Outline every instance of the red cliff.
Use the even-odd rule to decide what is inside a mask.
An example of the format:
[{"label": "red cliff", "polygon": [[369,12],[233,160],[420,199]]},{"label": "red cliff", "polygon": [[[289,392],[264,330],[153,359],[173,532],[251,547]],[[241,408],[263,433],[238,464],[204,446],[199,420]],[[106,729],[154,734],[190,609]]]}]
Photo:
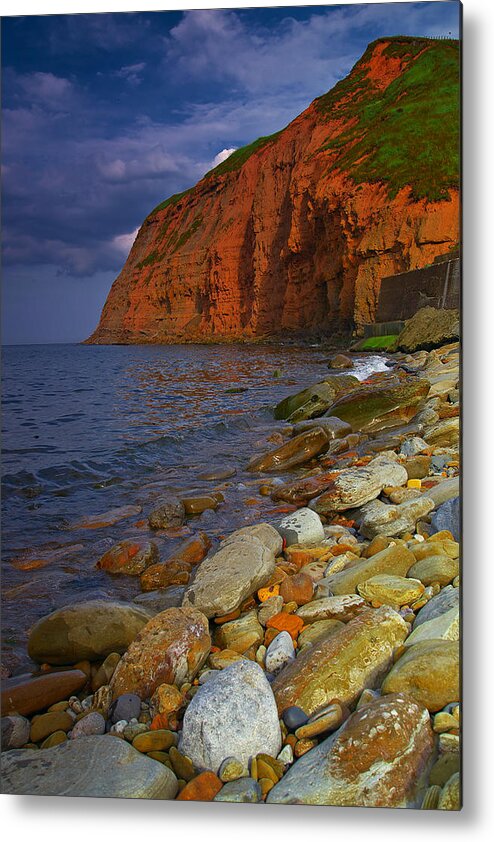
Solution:
[{"label": "red cliff", "polygon": [[89,343],[155,343],[235,340],[302,332],[324,333],[338,326],[360,325],[374,319],[381,277],[425,266],[459,242],[458,148],[459,118],[458,88],[459,72],[458,42],[394,37],[373,42],[347,77],[313,103],[281,132],[240,149],[187,192],[164,201],[144,221],[125,265],[111,289],[98,326]]}]

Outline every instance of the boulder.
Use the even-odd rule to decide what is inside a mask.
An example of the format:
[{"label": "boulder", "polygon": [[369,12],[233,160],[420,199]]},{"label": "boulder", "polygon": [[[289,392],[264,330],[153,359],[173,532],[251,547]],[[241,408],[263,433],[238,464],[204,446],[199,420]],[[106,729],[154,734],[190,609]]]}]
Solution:
[{"label": "boulder", "polygon": [[403,577],[407,575],[410,568],[414,564],[415,558],[412,552],[401,544],[391,544],[386,548],[376,553],[366,560],[357,563],[353,566],[338,573],[327,576],[325,580],[329,588],[335,595],[356,593],[358,586],[377,575],[384,574],[396,575]]},{"label": "boulder", "polygon": [[161,499],[158,506],[150,513],[148,521],[151,528],[155,530],[172,528],[182,526],[185,520],[185,507],[182,501],[175,497]]},{"label": "boulder", "polygon": [[[432,515],[431,522],[434,529],[438,531],[445,530],[449,530],[453,535],[456,541],[459,541],[461,536],[461,508],[459,496],[455,496],[442,503]],[[441,483],[443,486],[445,483]]]},{"label": "boulder", "polygon": [[88,736],[83,739],[65,742],[47,751],[33,751],[28,749],[5,752],[1,754],[2,777],[2,792],[7,794],[134,798],[155,799],[174,799],[178,789],[178,782],[172,771],[163,764],[149,758],[137,751],[124,740],[106,736]]},{"label": "boulder", "polygon": [[328,366],[331,369],[338,369],[336,370],[344,369],[348,369],[353,367],[353,363],[352,359],[347,356],[343,354],[336,354],[329,359]]},{"label": "boulder", "polygon": [[420,350],[429,350],[460,338],[460,319],[458,310],[450,310],[436,309],[432,307],[424,307],[415,313],[413,317],[406,322],[394,345],[394,349],[409,353],[413,353]]},{"label": "boulder", "polygon": [[327,515],[362,506],[377,497],[386,486],[403,486],[407,481],[407,473],[405,468],[394,460],[386,456],[378,456],[364,467],[352,468],[336,474],[331,485],[324,493],[311,503],[311,508],[320,514]]},{"label": "boulder", "polygon": [[396,662],[382,684],[382,694],[402,692],[411,696],[417,703],[425,706],[429,711],[434,712],[441,710],[448,704],[460,700],[459,661],[459,646],[457,642],[445,640],[426,640],[411,646]]},{"label": "boulder", "polygon": [[288,547],[294,544],[305,544],[318,543],[325,538],[324,529],[319,515],[315,512],[308,508],[302,508],[282,519],[277,528],[278,531]]},{"label": "boulder", "polygon": [[112,652],[123,653],[148,621],[150,616],[146,610],[130,603],[100,600],[91,600],[83,603],[75,603],[59,609],[38,621],[31,630],[28,643],[28,655],[36,662],[57,665],[69,665],[84,660],[102,660]]},{"label": "boulder", "polygon": [[274,417],[278,420],[288,420],[296,411],[301,409],[300,416],[296,421],[301,421],[315,416],[311,413],[315,412],[322,415],[340,393],[357,387],[359,383],[358,379],[348,375],[333,376],[327,377],[324,381],[286,398],[277,404],[274,410]]},{"label": "boulder", "polygon": [[432,761],[434,744],[428,712],[424,707],[401,695],[395,695],[385,698],[380,698],[352,714],[340,730],[300,758],[268,794],[267,803],[376,807],[419,807],[427,782],[427,774]]},{"label": "boulder", "polygon": [[316,419],[304,421],[295,425],[293,430],[294,436],[312,429],[318,426],[322,428],[330,440],[341,439],[352,433],[352,429],[350,425],[338,418],[334,417],[327,417],[323,416]]},{"label": "boulder", "polygon": [[301,707],[308,715],[337,698],[342,705],[352,705],[365,687],[377,687],[391,665],[395,649],[403,643],[408,633],[408,627],[399,614],[387,606],[377,609],[369,609],[352,620],[341,629],[332,634],[318,639],[306,649],[274,679],[272,686],[280,714],[288,707],[295,706]]},{"label": "boulder", "polygon": [[371,539],[378,535],[391,536],[398,536],[408,532],[415,532],[417,522],[434,509],[434,501],[424,495],[419,498],[406,501],[400,504],[386,504],[379,500],[373,500],[362,507],[359,514],[360,522],[359,531],[367,538]]},{"label": "boulder", "polygon": [[177,607],[181,606],[182,600],[186,589],[185,586],[172,586],[167,588],[154,590],[140,594],[134,598],[133,602],[140,606],[153,615],[172,607]]},{"label": "boulder", "polygon": [[247,541],[256,538],[272,552],[276,557],[282,552],[283,544],[282,540],[277,529],[268,523],[261,523],[241,528],[232,533],[220,543],[220,549],[243,540]]},{"label": "boulder", "polygon": [[[194,606],[208,617],[223,616],[237,609],[247,597],[251,595],[268,582],[275,570],[275,556],[273,549],[254,535],[233,533],[217,553],[202,562],[191,585],[187,588],[183,600],[183,606]],[[273,527],[269,527],[270,541],[276,541],[276,547],[282,539]],[[276,535],[272,537],[271,529]]]},{"label": "boulder", "polygon": [[180,685],[193,679],[209,654],[211,643],[207,618],[198,610],[189,606],[182,608],[170,608],[152,618],[134,640],[116,667],[110,683],[114,698],[126,693],[134,693],[144,700],[150,698],[159,685],[163,683]]},{"label": "boulder", "polygon": [[414,629],[426,622],[442,615],[459,604],[459,589],[448,585],[441,590],[438,594],[432,597],[418,613],[413,625]]},{"label": "boulder", "polygon": [[158,548],[154,542],[142,540],[143,539],[128,539],[117,543],[101,557],[96,566],[101,569],[114,574],[139,575],[149,566],[159,561],[159,553]]},{"label": "boulder", "polygon": [[271,688],[260,666],[250,661],[242,660],[221,671],[200,688],[186,709],[179,748],[181,752],[188,756],[196,768],[217,771],[225,758],[234,756],[247,767],[251,758],[259,753],[264,752],[276,757],[281,747],[281,731],[275,702]]},{"label": "boulder", "polygon": [[434,618],[424,622],[414,629],[406,641],[404,646],[408,647],[427,640],[448,640],[459,641],[460,627],[459,604],[447,611]]},{"label": "boulder", "polygon": [[294,437],[284,444],[274,450],[253,458],[247,466],[247,470],[253,472],[262,472],[267,473],[289,471],[304,464],[328,449],[329,439],[324,430],[318,426]]},{"label": "boulder", "polygon": [[350,424],[354,431],[365,432],[374,432],[409,422],[417,412],[428,393],[430,385],[426,379],[408,378],[401,380],[394,376],[389,376],[381,383],[361,384],[348,394],[338,398],[327,411],[327,415],[335,416]]}]

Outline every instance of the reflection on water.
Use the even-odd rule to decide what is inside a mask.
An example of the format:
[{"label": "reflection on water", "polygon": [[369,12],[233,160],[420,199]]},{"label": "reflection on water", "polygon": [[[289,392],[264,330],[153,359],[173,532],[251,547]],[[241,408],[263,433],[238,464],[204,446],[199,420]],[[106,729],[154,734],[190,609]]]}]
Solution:
[{"label": "reflection on water", "polygon": [[[201,528],[214,537],[257,520],[279,518],[270,499],[257,495],[257,481],[243,469],[254,451],[264,445],[273,425],[271,407],[285,396],[322,378],[329,372],[323,354],[316,348],[260,346],[106,346],[12,346],[4,349],[3,386],[3,642],[14,669],[22,662],[27,631],[34,620],[64,603],[96,596],[132,598],[140,588],[131,577],[112,577],[94,568],[95,562],[115,540],[146,532],[146,515],[162,494],[222,489],[226,500],[215,513],[207,512],[187,525],[181,537]],[[72,528],[84,518],[126,505],[140,505],[143,514],[108,527],[90,531]],[[201,470],[231,466],[238,472],[233,479],[216,485],[196,479]],[[384,364],[381,358],[368,359],[355,369],[361,379]],[[157,536],[162,558],[169,554],[181,536]]]}]

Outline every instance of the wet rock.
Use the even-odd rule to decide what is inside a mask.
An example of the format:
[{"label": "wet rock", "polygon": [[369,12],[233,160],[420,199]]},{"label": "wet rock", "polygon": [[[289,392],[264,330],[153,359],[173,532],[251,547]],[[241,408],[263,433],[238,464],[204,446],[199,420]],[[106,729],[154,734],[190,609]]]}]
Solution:
[{"label": "wet rock", "polygon": [[289,633],[285,631],[281,631],[274,639],[267,648],[265,659],[265,665],[267,673],[277,674],[285,665],[294,660],[295,656],[293,641]]},{"label": "wet rock", "polygon": [[162,529],[167,529],[182,526],[185,520],[185,507],[181,500],[175,497],[171,497],[166,499],[162,499],[157,507],[153,510],[149,516],[149,526],[153,529],[157,530]]},{"label": "wet rock", "polygon": [[308,508],[303,508],[282,519],[277,528],[279,533],[289,547],[294,544],[303,544],[318,543],[324,539],[324,529],[320,517],[315,512]]},{"label": "wet rock", "polygon": [[57,665],[74,664],[83,660],[99,660],[114,652],[120,653],[124,652],[149,619],[149,615],[144,609],[132,604],[114,601],[92,600],[84,603],[76,603],[59,609],[38,621],[31,631],[28,644],[29,655],[34,661]]},{"label": "wet rock", "polygon": [[25,745],[30,739],[30,723],[28,719],[19,715],[1,716],[1,741],[2,751],[7,751],[11,749],[18,749]]},{"label": "wet rock", "polygon": [[16,794],[163,799],[174,799],[178,788],[176,776],[165,766],[140,754],[124,740],[106,736],[89,736],[84,739],[65,742],[47,751],[38,752],[23,750],[1,753],[3,793]]},{"label": "wet rock", "polygon": [[350,568],[326,577],[329,588],[336,595],[355,593],[358,585],[362,584],[372,577],[381,574],[386,574],[402,576],[406,576],[413,564],[415,559],[413,553],[402,544],[391,544],[386,548],[374,554],[368,559],[358,563]]},{"label": "wet rock", "polygon": [[159,561],[159,552],[155,543],[138,539],[128,539],[115,544],[109,551],[105,553],[97,563],[97,567],[113,574],[140,575],[147,567]]},{"label": "wet rock", "polygon": [[106,723],[104,717],[98,712],[94,711],[89,713],[74,724],[70,738],[74,740],[94,735],[101,735],[105,733],[105,729]]},{"label": "wet rock", "polygon": [[[238,535],[234,533],[219,551],[207,559],[199,566],[194,580],[184,594],[183,606],[194,606],[208,617],[223,616],[235,610],[252,594],[268,582],[275,570],[275,555],[272,549],[258,537],[247,534]],[[281,541],[280,537],[274,528],[269,527],[269,536],[272,531],[275,535],[272,540]]]},{"label": "wet rock", "polygon": [[170,608],[152,618],[129,647],[116,668],[110,684],[115,698],[125,693],[135,693],[142,699],[148,699],[160,684],[164,683],[180,685],[193,679],[208,656],[211,644],[207,619],[201,612],[191,607]]},{"label": "wet rock", "polygon": [[276,420],[288,420],[300,409],[299,416],[295,420],[300,421],[316,416],[312,413],[322,415],[333,402],[339,393],[357,388],[360,384],[357,378],[348,375],[336,376],[332,375],[323,381],[284,399],[275,407],[274,416]]},{"label": "wet rock", "polygon": [[272,686],[280,712],[293,705],[300,706],[308,715],[337,698],[341,704],[350,705],[356,701],[365,687],[377,687],[382,678],[391,665],[395,649],[402,644],[408,634],[408,626],[397,613],[387,606],[377,609],[369,609],[352,620],[340,630],[316,641],[306,649],[274,679]]},{"label": "wet rock", "polygon": [[360,514],[360,531],[366,538],[373,538],[378,535],[398,536],[408,532],[415,532],[415,528],[418,521],[434,509],[434,503],[428,496],[423,496],[417,499],[404,502],[398,505],[388,505],[378,500],[374,500],[361,508]]},{"label": "wet rock", "polygon": [[243,777],[238,779],[227,782],[213,800],[217,802],[246,803],[257,803],[261,801],[262,794],[261,789],[257,781],[250,777]]},{"label": "wet rock", "polygon": [[188,516],[200,515],[207,510],[216,510],[219,504],[218,500],[212,496],[204,495],[205,496],[191,497],[187,497],[181,498],[185,509],[185,514]]},{"label": "wet rock", "polygon": [[228,668],[200,687],[185,712],[182,735],[179,747],[192,761],[196,768],[218,770],[225,757],[235,756],[246,766],[251,757],[263,751],[276,756],[281,746],[281,735],[276,706],[271,688],[260,666],[250,661],[239,661]]},{"label": "wet rock", "polygon": [[257,618],[257,613],[255,610],[245,614],[237,619],[222,624],[217,631],[215,636],[217,645],[224,649],[228,649],[243,654],[252,646],[258,645],[262,642],[264,635],[264,631]]},{"label": "wet rock", "polygon": [[387,574],[375,575],[356,587],[360,595],[370,602],[376,602],[380,604],[396,605],[400,606],[410,604],[419,598],[425,590],[424,586],[419,580]]},{"label": "wet rock", "polygon": [[198,475],[198,479],[202,481],[207,481],[216,482],[228,479],[236,475],[237,472],[235,468],[230,468],[226,467],[223,469],[219,469],[207,472],[204,472]]},{"label": "wet rock", "polygon": [[382,382],[367,385],[359,384],[359,388],[354,389],[348,394],[337,399],[327,411],[328,415],[335,416],[349,423],[353,429],[362,432],[374,432],[408,422],[412,419],[420,407],[421,402],[425,400],[431,385],[424,379],[412,379],[400,380],[392,375]]},{"label": "wet rock", "polygon": [[30,673],[8,678],[2,681],[1,708],[4,715],[15,713],[23,715],[29,714],[45,709],[51,705],[68,697],[82,689],[87,682],[87,675],[80,670],[73,669],[61,672],[52,672],[33,677]]},{"label": "wet rock", "polygon": [[279,472],[291,470],[305,464],[328,448],[329,438],[321,427],[317,427],[294,437],[284,444],[274,450],[252,459],[247,466],[247,470],[253,472]]},{"label": "wet rock", "polygon": [[337,354],[330,358],[327,366],[331,369],[347,369],[353,367],[353,361],[347,356],[343,354]]},{"label": "wet rock", "polygon": [[271,791],[266,799],[270,803],[382,807],[418,807],[427,783],[427,774],[433,756],[434,744],[427,709],[402,696],[394,695],[373,702],[351,716],[340,730],[303,756]]},{"label": "wet rock", "polygon": [[298,435],[314,428],[318,426],[322,428],[328,437],[330,441],[336,439],[341,439],[352,433],[352,429],[350,425],[338,418],[334,417],[328,417],[324,416],[316,419],[303,421],[295,425],[293,431],[293,435]]},{"label": "wet rock", "polygon": [[[432,516],[431,522],[434,530],[440,531],[446,529],[450,531],[454,537],[456,541],[459,541],[461,536],[461,513],[460,500],[459,496],[454,496],[439,506]],[[443,486],[445,483],[441,483]]]},{"label": "wet rock", "polygon": [[172,607],[180,607],[186,588],[185,586],[173,586],[163,589],[154,590],[140,594],[132,600],[151,614],[156,614]]},{"label": "wet rock", "polygon": [[189,581],[192,570],[191,565],[185,561],[174,559],[173,558],[164,562],[150,566],[140,577],[140,584],[143,592],[151,592],[157,589],[166,589],[173,586],[185,586]]},{"label": "wet rock", "polygon": [[459,640],[460,627],[459,604],[435,618],[424,622],[413,630],[411,634],[405,643],[405,646],[412,646],[426,640],[451,640],[455,641]]},{"label": "wet rock", "polygon": [[100,514],[85,517],[79,522],[73,525],[72,528],[79,529],[92,529],[103,528],[114,525],[121,521],[140,514],[142,510],[141,506],[127,505],[128,506],[119,507]]},{"label": "wet rock", "polygon": [[347,622],[362,613],[363,610],[367,610],[368,607],[365,601],[361,596],[350,594],[333,596],[317,599],[297,609],[296,614],[303,620],[304,624],[309,624],[324,620],[338,620],[342,622]]},{"label": "wet rock", "polygon": [[332,486],[311,503],[311,507],[320,514],[326,515],[337,512],[360,507],[377,497],[386,486],[401,486],[407,482],[407,473],[404,467],[389,457],[383,455],[375,458],[364,467],[345,470],[335,476]]},{"label": "wet rock", "polygon": [[449,703],[458,700],[460,696],[459,679],[459,647],[457,642],[443,640],[422,641],[406,650],[394,665],[384,680],[382,687],[382,694],[401,692],[408,694],[418,703],[424,705],[431,713],[442,709]]},{"label": "wet rock", "polygon": [[442,615],[451,609],[459,605],[459,589],[449,585],[441,590],[437,595],[433,596],[419,612],[414,622],[413,629],[417,628],[424,623]]}]

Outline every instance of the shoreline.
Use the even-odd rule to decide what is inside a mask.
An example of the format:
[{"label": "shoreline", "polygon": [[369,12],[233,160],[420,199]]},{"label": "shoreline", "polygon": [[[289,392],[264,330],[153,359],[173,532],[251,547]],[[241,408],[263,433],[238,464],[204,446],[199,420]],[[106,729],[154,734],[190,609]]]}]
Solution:
[{"label": "shoreline", "polygon": [[[221,491],[186,501],[164,501],[150,517],[150,532],[136,549],[127,538],[102,556],[99,563],[107,572],[140,575],[144,599],[131,602],[137,637],[87,658],[47,651],[49,636],[46,620],[37,624],[29,642],[39,664],[67,664],[62,674],[43,666],[39,679],[52,688],[72,673],[74,691],[41,707],[29,710],[30,687],[11,678],[3,700],[14,709],[25,706],[20,716],[8,714],[25,736],[31,760],[41,746],[68,767],[79,750],[108,751],[118,742],[102,735],[109,726],[134,763],[146,761],[152,789],[128,797],[178,797],[182,800],[264,800],[295,803],[339,803],[325,771],[335,752],[325,744],[332,733],[340,746],[353,733],[368,742],[370,755],[376,750],[361,712],[366,709],[376,728],[389,720],[389,693],[396,708],[397,664],[425,644],[440,640],[438,659],[454,665],[459,609],[448,602],[459,584],[458,539],[445,527],[434,530],[427,522],[441,504],[423,503],[442,484],[458,477],[458,342],[435,350],[407,355],[396,355],[394,367],[338,393],[329,371],[324,388],[295,400],[288,417],[292,435],[282,435],[275,449],[252,461],[250,469],[260,494],[286,506],[286,516],[238,530],[212,549],[207,535],[195,535],[163,562],[152,549],[152,530],[187,520],[199,510],[221,508]],[[389,796],[376,784],[370,796],[376,806],[419,806],[425,799],[430,808],[459,798],[456,771],[443,780],[459,755],[459,693],[442,673],[423,696],[411,695],[406,710],[397,714],[401,728],[414,721],[417,743],[394,748],[397,774],[400,752],[413,750],[418,764],[400,779],[400,803],[388,803]],[[215,704],[228,722],[228,677],[232,676],[248,741],[254,733],[256,746],[237,745],[212,769],[218,758],[198,754],[196,726],[218,728],[211,718]],[[14,756],[7,760],[10,791],[32,792],[40,773],[19,773]],[[318,794],[314,802],[297,770],[317,759]],[[153,647],[154,636],[167,653],[158,684],[149,680],[150,660],[161,659]],[[128,716],[115,720],[115,707],[128,692],[139,700]],[[353,647],[361,673],[356,686],[347,687],[353,667],[344,654]],[[441,602],[448,607],[415,626],[423,608]],[[178,640],[187,653],[187,667],[173,660]],[[327,675],[326,663],[339,664],[340,684]],[[151,618],[149,610],[156,581],[161,587],[153,596],[162,610]],[[241,697],[250,681],[258,688],[254,700]],[[359,790],[352,790],[356,806],[367,784],[364,772]],[[280,485],[286,465],[298,478]],[[427,558],[435,558],[436,570],[423,572]],[[49,716],[61,726],[46,734]],[[382,636],[371,653],[365,648],[375,636]],[[361,669],[370,659],[378,672]],[[428,395],[415,386],[430,382]],[[49,708],[49,712],[31,720],[26,718]],[[385,525],[392,511],[395,525]],[[418,643],[406,644],[413,633]],[[94,609],[98,627],[101,611]]]}]

